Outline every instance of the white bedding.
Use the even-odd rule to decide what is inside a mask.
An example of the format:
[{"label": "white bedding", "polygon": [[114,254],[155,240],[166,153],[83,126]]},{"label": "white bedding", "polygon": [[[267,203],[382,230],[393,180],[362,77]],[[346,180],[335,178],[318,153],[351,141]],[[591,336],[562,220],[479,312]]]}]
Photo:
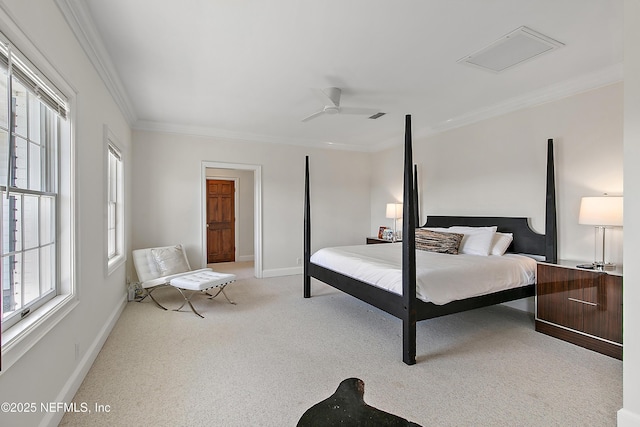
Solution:
[{"label": "white bedding", "polygon": [[[526,255],[506,254],[502,256],[483,256],[462,254],[452,255],[416,250],[416,273],[417,279],[416,294],[419,299],[441,305],[452,301],[490,293],[535,283],[536,261]],[[402,295],[401,243],[381,244],[337,247],[321,249],[312,255],[311,262],[370,284]]]}]

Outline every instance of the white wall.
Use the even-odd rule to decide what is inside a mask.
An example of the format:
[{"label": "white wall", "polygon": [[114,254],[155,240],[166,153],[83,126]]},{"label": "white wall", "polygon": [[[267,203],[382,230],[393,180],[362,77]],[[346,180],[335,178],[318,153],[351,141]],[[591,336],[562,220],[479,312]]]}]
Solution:
[{"label": "white wall", "polygon": [[312,245],[316,248],[328,245],[363,243],[369,229],[369,154],[307,148],[288,145],[256,143],[157,132],[135,131],[133,155],[136,167],[133,172],[133,195],[135,206],[133,216],[133,248],[157,246],[183,242],[192,266],[201,265],[202,243],[200,218],[201,206],[201,163],[206,162],[258,165],[262,166],[262,228],[263,268],[266,275],[279,275],[300,273],[302,267],[296,261],[303,256],[303,202],[304,156],[310,154],[313,225]]},{"label": "white wall", "polygon": [[[592,261],[594,256],[594,227],[578,225],[580,197],[605,194],[622,194],[623,182],[622,170],[623,160],[622,125],[623,84],[619,83],[532,108],[526,109],[414,141],[414,161],[418,166],[420,201],[420,222],[424,223],[427,214],[521,216],[530,218],[532,227],[544,234],[544,222],[547,138],[554,138],[559,232],[559,256],[564,259]],[[384,204],[394,198],[402,199],[402,147],[397,147],[372,155],[372,162],[379,166],[372,178],[371,232],[389,221],[384,218]],[[614,262],[622,262],[622,229],[608,231],[608,254]],[[412,117],[415,124],[421,117]]]},{"label": "white wall", "polygon": [[235,238],[236,250],[236,261],[248,261],[253,260],[254,254],[254,172],[245,170],[227,169],[207,168],[206,173],[207,178],[214,178],[231,179],[235,180],[236,184],[237,201],[235,206],[237,213],[236,224],[237,234]]},{"label": "white wall", "polygon": [[623,359],[623,408],[618,414],[618,427],[640,427],[640,333],[640,313],[636,306],[640,301],[640,265],[638,265],[638,254],[640,254],[640,225],[637,220],[640,216],[640,144],[640,52],[638,48],[640,41],[640,0],[625,0],[625,57],[624,69],[625,77],[624,100],[624,168],[625,187],[624,212],[625,216],[624,227],[624,258],[625,262],[623,308],[624,306],[623,320],[624,324],[623,331],[624,352]]},{"label": "white wall", "polygon": [[[78,305],[59,323],[38,341],[32,348],[11,366],[7,366],[4,359],[0,378],[0,402],[55,402],[71,400],[126,301],[126,266],[122,266],[105,278],[105,240],[104,223],[105,209],[103,125],[107,124],[121,145],[126,163],[125,179],[130,182],[132,161],[131,144],[131,130],[52,0],[1,0],[0,27],[4,33],[12,19],[30,41],[76,92],[76,106],[74,132],[76,151],[76,186],[77,278]],[[0,424],[10,426],[33,426],[49,422],[56,424],[63,414],[38,412],[29,414],[0,414]],[[128,208],[126,214],[127,225],[131,210],[130,186],[125,189]],[[131,231],[127,227],[126,236],[130,243]],[[79,350],[76,357],[76,344]]]}]

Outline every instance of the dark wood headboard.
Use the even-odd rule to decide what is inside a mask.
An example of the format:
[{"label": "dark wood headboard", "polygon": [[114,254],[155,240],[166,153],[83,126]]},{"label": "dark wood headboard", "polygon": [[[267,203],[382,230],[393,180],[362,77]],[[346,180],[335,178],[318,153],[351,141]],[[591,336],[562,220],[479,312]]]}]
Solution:
[{"label": "dark wood headboard", "polygon": [[548,262],[557,262],[557,230],[554,163],[553,148],[553,140],[549,138],[547,152],[546,196],[545,213],[545,234],[540,234],[530,228],[527,218],[517,217],[448,216],[427,216],[425,227],[475,226],[497,226],[499,232],[513,233],[514,239],[508,250],[510,252],[544,256]]},{"label": "dark wood headboard", "polygon": [[513,240],[507,252],[509,252],[546,256],[546,239],[544,234],[539,234],[530,228],[527,218],[519,217],[491,217],[469,216],[428,216],[424,227],[435,227],[468,226],[478,227],[485,226],[498,226],[497,231],[507,233],[513,233]]}]

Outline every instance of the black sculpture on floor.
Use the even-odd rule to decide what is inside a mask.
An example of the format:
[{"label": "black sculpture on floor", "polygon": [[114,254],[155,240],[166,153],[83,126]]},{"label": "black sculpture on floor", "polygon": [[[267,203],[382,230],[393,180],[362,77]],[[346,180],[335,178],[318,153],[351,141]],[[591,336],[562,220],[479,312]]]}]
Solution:
[{"label": "black sculpture on floor", "polygon": [[335,393],[328,398],[314,405],[303,414],[296,427],[327,427],[331,426],[354,427],[421,427],[417,424],[395,415],[380,410],[366,404],[363,399],[364,391],[364,382],[357,378],[350,378],[341,382]]}]

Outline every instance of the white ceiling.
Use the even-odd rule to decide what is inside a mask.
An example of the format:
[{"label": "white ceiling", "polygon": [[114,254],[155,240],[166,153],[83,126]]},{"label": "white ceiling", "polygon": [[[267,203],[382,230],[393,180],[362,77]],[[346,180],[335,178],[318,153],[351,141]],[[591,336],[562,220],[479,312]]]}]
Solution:
[{"label": "white ceiling", "polygon": [[[622,80],[622,54],[623,0],[224,0],[56,0],[134,127],[258,141],[318,145],[333,143],[334,147],[366,151],[377,150],[403,141],[404,114],[412,114],[414,138]],[[498,74],[456,62],[523,25],[563,43],[563,47]],[[376,108],[388,114],[377,120],[355,115],[325,115],[305,123],[300,120],[324,106],[311,89],[331,86],[342,88],[342,106]]]}]

